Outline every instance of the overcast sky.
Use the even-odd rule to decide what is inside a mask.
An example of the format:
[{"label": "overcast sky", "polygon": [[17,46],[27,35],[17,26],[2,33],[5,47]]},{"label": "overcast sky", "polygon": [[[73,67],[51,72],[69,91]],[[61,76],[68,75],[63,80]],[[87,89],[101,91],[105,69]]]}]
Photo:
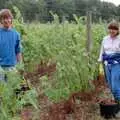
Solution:
[{"label": "overcast sky", "polygon": [[116,5],[120,5],[120,0],[102,0],[100,1],[105,1],[114,3]]}]

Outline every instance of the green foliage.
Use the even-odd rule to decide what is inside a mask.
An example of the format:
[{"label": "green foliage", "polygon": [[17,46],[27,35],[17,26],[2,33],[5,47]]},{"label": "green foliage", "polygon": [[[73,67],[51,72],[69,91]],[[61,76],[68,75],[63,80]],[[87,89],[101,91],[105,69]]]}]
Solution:
[{"label": "green foliage", "polygon": [[68,21],[70,21],[74,19],[73,16],[73,14],[76,14],[78,16],[86,16],[86,12],[89,11],[91,11],[93,16],[93,21],[98,22],[100,17],[105,20],[110,20],[114,18],[116,18],[120,19],[119,6],[118,7],[113,4],[114,3],[104,2],[100,0],[1,0],[0,3],[0,8],[8,8],[12,9],[14,7],[12,6],[17,6],[21,12],[23,17],[26,22],[37,21],[46,22],[51,21],[53,20],[51,14],[48,12],[52,11],[58,15],[60,19],[61,22],[64,16]]},{"label": "green foliage", "polygon": [[19,9],[15,6],[13,6],[13,11],[14,15],[13,26],[22,34],[20,35],[25,35],[26,34],[24,24],[25,26],[23,19],[23,18]]},{"label": "green foliage", "polygon": [[[37,104],[36,99],[37,95],[35,90],[34,88],[28,91],[24,94],[20,94],[18,98],[16,95],[15,90],[20,88],[21,82],[23,81],[19,75],[18,74],[16,70],[9,72],[5,72],[6,75],[7,73],[7,82],[1,81],[0,82],[0,99],[1,97],[0,102],[0,119],[3,120],[12,120],[13,117],[17,115],[17,112],[21,111],[24,106],[25,105],[29,103],[30,104],[32,104],[37,110]],[[19,99],[20,98],[22,99]]]},{"label": "green foliage", "polygon": [[99,50],[100,49],[99,47],[102,39],[105,34],[104,24],[99,25],[95,25],[94,23],[92,31],[93,35],[93,44],[94,42],[93,48],[90,55],[87,54],[86,51],[85,47],[86,43],[86,27],[83,23],[82,25],[82,20],[76,16],[74,16],[76,20],[76,23],[71,23],[71,25],[68,21],[64,21],[61,25],[59,22],[58,17],[57,15],[52,13],[54,18],[54,21],[50,24],[37,24],[37,27],[34,23],[27,26],[28,32],[28,33],[24,38],[24,59],[26,63],[25,66],[26,66],[26,70],[30,71],[33,70],[33,66],[41,62],[42,61],[47,62],[47,64],[51,64],[51,61],[56,63],[56,72],[54,73],[54,77],[52,77],[52,80],[44,80],[44,78],[40,78],[46,83],[42,84],[44,93],[48,96],[51,100],[56,101],[63,99],[67,99],[72,91],[73,92],[74,92],[82,90],[86,90],[90,88],[91,87],[89,84],[89,80],[93,80],[96,73],[97,66],[97,62]]}]

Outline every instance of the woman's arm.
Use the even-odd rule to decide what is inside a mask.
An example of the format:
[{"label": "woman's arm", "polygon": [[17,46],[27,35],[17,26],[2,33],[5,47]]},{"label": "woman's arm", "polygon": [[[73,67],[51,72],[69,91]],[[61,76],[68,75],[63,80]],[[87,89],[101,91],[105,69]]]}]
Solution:
[{"label": "woman's arm", "polygon": [[98,60],[98,62],[102,62],[103,58],[102,60],[102,55],[104,52],[103,42],[102,41],[100,52]]}]

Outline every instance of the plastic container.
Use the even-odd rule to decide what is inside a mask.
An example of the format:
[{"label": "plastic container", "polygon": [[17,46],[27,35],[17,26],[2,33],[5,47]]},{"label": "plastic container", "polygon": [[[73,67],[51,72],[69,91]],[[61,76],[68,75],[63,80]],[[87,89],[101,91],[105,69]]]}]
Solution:
[{"label": "plastic container", "polygon": [[100,104],[100,112],[101,116],[107,119],[111,118],[115,118],[116,113],[119,111],[119,108],[117,103],[113,102],[113,99],[110,104],[110,102],[107,103],[107,101],[104,101],[100,102],[99,106]]}]

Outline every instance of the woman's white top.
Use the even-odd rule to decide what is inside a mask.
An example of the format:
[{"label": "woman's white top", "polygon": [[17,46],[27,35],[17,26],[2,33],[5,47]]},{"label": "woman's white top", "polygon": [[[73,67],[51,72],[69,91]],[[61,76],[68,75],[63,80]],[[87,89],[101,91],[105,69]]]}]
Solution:
[{"label": "woman's white top", "polygon": [[117,36],[113,39],[109,36],[111,35],[109,35],[105,37],[104,38],[101,45],[100,53],[98,61],[101,62],[102,60],[102,54],[104,53],[109,54],[116,53],[120,53],[120,36],[119,35]]}]

